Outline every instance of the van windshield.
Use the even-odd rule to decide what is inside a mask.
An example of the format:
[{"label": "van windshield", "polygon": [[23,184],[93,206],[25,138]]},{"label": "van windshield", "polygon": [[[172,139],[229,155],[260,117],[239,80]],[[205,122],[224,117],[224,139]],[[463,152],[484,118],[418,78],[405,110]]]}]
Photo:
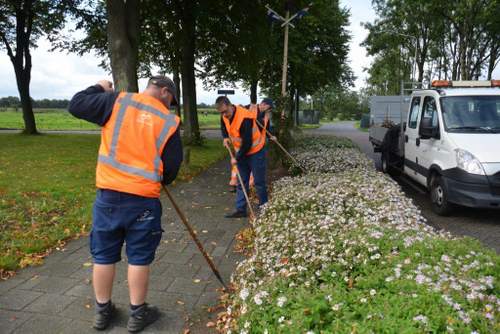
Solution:
[{"label": "van windshield", "polygon": [[500,96],[452,96],[441,98],[441,106],[444,123],[446,131],[450,132],[469,133],[500,133]]}]

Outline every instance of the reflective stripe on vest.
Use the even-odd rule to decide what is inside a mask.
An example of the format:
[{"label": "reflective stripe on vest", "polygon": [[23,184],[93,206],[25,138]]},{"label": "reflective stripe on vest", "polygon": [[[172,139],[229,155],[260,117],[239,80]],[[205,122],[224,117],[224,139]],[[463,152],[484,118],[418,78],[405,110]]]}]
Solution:
[{"label": "reflective stripe on vest", "polygon": [[[254,148],[260,145],[262,140],[260,137],[258,139],[252,142],[251,148]],[[236,142],[240,144],[241,146],[242,140],[240,137],[230,137],[233,142]],[[252,136],[253,138],[254,134],[259,132],[257,128],[254,127],[252,130]],[[235,151],[238,152],[239,152],[240,148],[239,147],[235,147]]]},{"label": "reflective stripe on vest", "polygon": [[166,114],[154,107],[132,100],[133,93],[127,93],[121,98],[117,102],[121,104],[118,113],[113,132],[109,154],[108,156],[99,154],[98,161],[110,165],[115,168],[124,172],[140,176],[154,182],[161,182],[163,176],[160,172],[161,156],[157,155],[154,161],[154,172],[152,172],[122,163],[116,160],[116,149],[124,117],[128,107],[133,107],[142,111],[150,113],[165,120],[165,123],[160,134],[156,142],[157,151],[159,151],[162,145],[171,129],[177,126],[176,116],[173,114]]}]

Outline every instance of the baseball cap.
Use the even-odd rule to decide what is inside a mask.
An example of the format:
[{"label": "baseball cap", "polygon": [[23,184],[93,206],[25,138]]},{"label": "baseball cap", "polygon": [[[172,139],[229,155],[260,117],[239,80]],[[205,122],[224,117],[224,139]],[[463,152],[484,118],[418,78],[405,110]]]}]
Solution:
[{"label": "baseball cap", "polygon": [[177,90],[175,84],[169,77],[161,75],[158,75],[151,77],[148,82],[148,85],[152,84],[159,87],[166,87],[168,90],[173,96],[173,100],[171,104],[171,106],[177,106],[178,104],[178,98],[176,94]]},{"label": "baseball cap", "polygon": [[264,103],[268,105],[273,109],[275,108],[274,101],[270,98],[265,98],[260,102],[263,103]]}]

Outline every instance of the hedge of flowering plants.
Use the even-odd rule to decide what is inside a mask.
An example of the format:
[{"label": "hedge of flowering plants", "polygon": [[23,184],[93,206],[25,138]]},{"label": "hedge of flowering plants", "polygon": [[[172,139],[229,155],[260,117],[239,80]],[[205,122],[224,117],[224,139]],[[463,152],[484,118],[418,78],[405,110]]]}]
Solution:
[{"label": "hedge of flowering plants", "polygon": [[[419,211],[391,179],[373,169],[372,164],[345,140],[306,138],[294,153],[299,160],[315,172],[300,176],[283,178],[274,184],[272,198],[254,224],[254,236],[252,254],[239,265],[231,278],[235,291],[230,297],[225,315],[219,320],[219,328],[224,332],[245,333],[500,333],[500,257],[471,238],[455,238],[447,233],[435,231],[426,224]],[[319,151],[326,156],[312,162],[310,157],[317,157]]]},{"label": "hedge of flowering plants", "polygon": [[[297,139],[297,144],[295,150],[291,152],[299,162],[303,168],[310,172],[334,173],[344,170],[348,170],[361,168],[368,169],[373,165],[357,147],[349,139],[341,138],[332,139],[330,136],[319,136],[315,137],[305,136]],[[292,165],[290,170],[293,175],[299,174],[300,170],[297,166]]]}]

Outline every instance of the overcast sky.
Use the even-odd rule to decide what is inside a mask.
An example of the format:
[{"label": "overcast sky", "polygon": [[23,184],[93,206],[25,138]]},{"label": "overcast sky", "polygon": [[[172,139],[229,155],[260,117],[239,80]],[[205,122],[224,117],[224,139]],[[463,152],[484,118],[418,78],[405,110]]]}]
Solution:
[{"label": "overcast sky", "polygon": [[[49,52],[50,44],[45,40],[40,40],[38,49],[32,50],[32,63],[31,96],[36,99],[47,98],[61,99],[70,98],[74,93],[87,87],[104,78],[111,79],[111,76],[98,66],[100,60],[93,55],[89,54],[83,57],[63,52]],[[371,0],[357,0],[351,1],[341,0],[341,4],[351,9],[350,28],[352,36],[349,57],[350,65],[357,77],[356,86],[362,87],[366,74],[361,70],[369,65],[370,60],[366,55],[365,49],[359,46],[368,32],[361,27],[359,23],[374,20],[374,13],[371,7]],[[0,97],[9,96],[18,96],[16,82],[13,67],[5,51],[0,49]],[[197,85],[197,101],[212,104],[216,97],[216,90],[208,91],[203,89],[201,81]],[[248,92],[238,89],[232,98],[233,102],[245,104],[249,102]],[[147,79],[141,79],[139,83],[141,91],[144,87]]]}]

